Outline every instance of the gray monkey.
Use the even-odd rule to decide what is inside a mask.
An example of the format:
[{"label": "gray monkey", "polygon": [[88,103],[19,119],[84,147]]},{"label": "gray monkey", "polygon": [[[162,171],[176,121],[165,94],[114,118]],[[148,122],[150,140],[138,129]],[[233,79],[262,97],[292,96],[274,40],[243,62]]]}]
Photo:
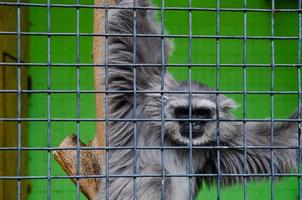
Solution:
[{"label": "gray monkey", "polygon": [[[297,166],[298,128],[298,122],[275,122],[272,127],[271,122],[246,122],[246,136],[244,136],[243,122],[235,122],[230,110],[236,107],[236,103],[222,94],[218,95],[211,93],[211,89],[201,83],[178,82],[160,65],[167,62],[170,51],[169,42],[158,37],[160,30],[154,20],[154,12],[146,9],[136,9],[136,19],[134,24],[134,12],[132,8],[110,10],[108,26],[109,33],[114,35],[108,36],[108,84],[111,92],[109,96],[109,125],[109,147],[124,147],[109,150],[107,170],[104,164],[104,173],[108,173],[109,177],[107,183],[103,180],[103,187],[95,199],[104,199],[106,195],[105,189],[108,189],[109,200],[130,200],[136,198],[142,200],[155,200],[159,199],[174,200],[182,200],[194,198],[202,181],[210,186],[216,176],[202,176],[202,174],[218,174],[218,169],[222,175],[220,179],[222,184],[232,184],[242,181],[244,173],[268,176],[274,169],[274,173],[286,173]],[[119,6],[128,7],[133,7],[133,0],[119,0]],[[137,0],[137,7],[150,7],[148,0]],[[203,91],[203,94],[176,93],[179,91],[188,91],[190,87],[194,91]],[[219,145],[225,147],[220,149],[218,154],[216,149],[218,132],[219,134]],[[292,147],[290,148],[277,148],[272,151],[268,148],[271,144],[276,147]],[[246,149],[246,157],[244,149],[244,139],[246,139],[246,145],[254,147]],[[299,111],[296,111],[290,119],[297,119]],[[160,94],[161,87],[170,93]],[[153,65],[138,65],[134,68],[132,63]],[[134,123],[132,118],[143,119]],[[163,151],[160,147],[167,147]],[[148,35],[142,37],[141,33]],[[138,34],[134,38],[133,33]],[[273,138],[270,137],[273,130]],[[197,173],[201,176],[193,176]],[[230,173],[234,176],[226,176]],[[164,117],[165,121],[160,121]],[[172,148],[177,146],[182,148]],[[188,146],[192,146],[191,151]]]}]

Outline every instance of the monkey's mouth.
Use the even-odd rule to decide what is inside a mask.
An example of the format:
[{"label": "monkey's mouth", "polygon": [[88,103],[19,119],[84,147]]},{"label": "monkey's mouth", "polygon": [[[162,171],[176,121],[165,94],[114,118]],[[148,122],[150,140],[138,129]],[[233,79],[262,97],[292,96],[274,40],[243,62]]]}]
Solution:
[{"label": "monkey's mouth", "polygon": [[170,140],[172,144],[172,145],[177,146],[187,146],[191,144],[194,146],[208,145],[206,144],[208,143],[202,142],[202,138],[197,138],[193,139],[192,137],[191,141],[189,138],[183,137],[177,137],[179,138],[173,137],[168,137],[172,140]]},{"label": "monkey's mouth", "polygon": [[192,122],[191,128],[190,125],[188,122],[183,122],[185,123],[180,124],[180,132],[181,136],[182,136],[189,139],[191,137],[192,139],[196,139],[197,138],[202,137],[202,136],[204,132],[204,123],[199,122],[197,123]]},{"label": "monkey's mouth", "polygon": [[196,129],[192,128],[191,130],[183,127],[180,127],[179,131],[177,133],[173,132],[168,134],[171,139],[173,145],[186,145],[184,146],[191,144],[195,146],[200,145],[205,145],[204,136],[203,138],[204,129],[202,128]]},{"label": "monkey's mouth", "polygon": [[183,128],[180,129],[180,134],[184,137],[189,139],[190,138],[190,134],[191,134],[191,138],[194,139],[201,137],[202,137],[204,130],[202,129],[192,129],[191,131],[187,129]]}]

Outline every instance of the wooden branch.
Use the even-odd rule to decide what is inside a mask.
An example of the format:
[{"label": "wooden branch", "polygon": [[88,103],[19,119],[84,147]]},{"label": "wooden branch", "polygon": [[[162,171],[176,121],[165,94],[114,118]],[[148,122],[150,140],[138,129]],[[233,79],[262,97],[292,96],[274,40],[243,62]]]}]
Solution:
[{"label": "wooden branch", "polygon": [[[100,162],[99,155],[95,151],[89,150],[80,150],[80,170],[79,175],[96,175],[100,174],[101,170],[101,165],[98,163]],[[55,158],[67,175],[73,176],[77,176],[77,150],[58,150],[53,153]],[[94,178],[80,178],[79,183],[81,192],[89,199],[93,199],[96,194],[101,186],[101,180]],[[63,140],[59,147],[66,148],[77,148],[77,135],[70,135]],[[86,145],[80,141],[80,147],[88,147],[95,146],[90,143]],[[77,181],[73,178],[72,180],[76,185]]]},{"label": "wooden branch", "polygon": [[[80,170],[79,175],[97,175],[102,173],[102,169],[101,169],[104,157],[104,150],[80,150]],[[75,176],[78,172],[77,167],[77,150],[58,150],[54,152],[54,157],[66,173],[71,176]],[[99,191],[101,187],[101,179],[91,178],[80,178],[79,183],[81,192],[89,199],[93,199]],[[80,141],[80,147],[104,147],[105,145],[104,122],[96,122],[96,132],[94,138],[86,145]],[[104,62],[104,36],[95,36],[93,42],[93,55],[94,63],[102,65]],[[104,33],[104,21],[105,13],[104,9],[94,9],[94,33]],[[104,67],[94,67],[94,74],[95,90],[104,90]],[[104,119],[104,93],[96,93],[96,114],[97,118]],[[63,140],[59,147],[66,148],[77,148],[77,135],[70,135]],[[116,5],[116,0],[95,0],[95,5],[104,5],[107,1],[109,6]],[[76,178],[71,180],[76,183]]]}]

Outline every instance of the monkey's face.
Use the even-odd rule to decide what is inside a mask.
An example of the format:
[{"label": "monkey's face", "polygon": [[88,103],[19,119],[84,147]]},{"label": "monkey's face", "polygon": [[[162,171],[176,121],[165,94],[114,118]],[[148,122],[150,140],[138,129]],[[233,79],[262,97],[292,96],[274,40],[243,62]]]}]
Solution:
[{"label": "monkey's face", "polygon": [[207,100],[199,100],[197,101],[193,100],[190,106],[187,99],[177,99],[167,102],[165,113],[166,118],[169,119],[165,124],[166,134],[175,142],[183,144],[189,144],[191,138],[192,144],[196,145],[204,143],[208,138],[208,133],[213,127],[213,121],[216,115],[215,104]]},{"label": "monkey's face", "polygon": [[212,113],[215,111],[210,108],[206,107],[196,107],[192,109],[191,110],[191,116],[190,121],[188,121],[190,114],[190,110],[189,106],[181,106],[174,108],[174,114],[175,118],[181,120],[185,120],[183,121],[178,121],[180,135],[184,137],[190,138],[190,131],[191,133],[192,140],[193,139],[200,137],[205,131],[205,126],[208,121],[205,121],[213,118],[212,117]]},{"label": "monkey's face", "polygon": [[[218,102],[219,109],[216,109],[216,96],[211,94],[193,94],[189,99],[189,94],[179,94],[175,95],[171,95],[166,97],[165,114],[165,118],[168,119],[165,123],[165,131],[167,136],[174,142],[181,144],[205,145],[216,141],[217,137],[217,111],[219,111],[219,119],[233,119],[231,112],[230,114],[230,109],[236,106],[235,102],[228,98],[222,95],[219,95]],[[221,140],[226,140],[232,136],[232,127],[226,123],[220,122],[220,136]],[[191,102],[189,102],[190,98]]]}]

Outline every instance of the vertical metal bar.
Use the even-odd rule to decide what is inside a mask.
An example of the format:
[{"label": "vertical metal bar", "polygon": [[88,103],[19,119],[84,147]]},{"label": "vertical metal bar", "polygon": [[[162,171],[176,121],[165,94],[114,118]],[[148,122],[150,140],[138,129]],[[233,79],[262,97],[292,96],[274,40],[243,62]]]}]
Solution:
[{"label": "vertical metal bar", "polygon": [[[80,155],[81,151],[80,146],[80,101],[80,65],[79,67],[80,61],[80,16],[79,1],[81,0],[76,0],[76,110],[76,117],[77,119],[76,124],[77,144],[77,176],[80,176],[81,171],[80,166],[81,166],[80,161]],[[76,186],[77,190],[77,199],[79,200],[80,198],[80,180],[81,179],[77,178]]]},{"label": "vertical metal bar", "polygon": [[[136,109],[137,101],[136,103],[137,88],[136,83],[137,73],[135,63],[136,65],[136,50],[137,52],[136,45],[136,21],[137,23],[136,18],[137,14],[136,12],[137,0],[133,0],[133,55],[132,60],[134,65],[132,66],[133,74],[133,119],[137,119]],[[137,121],[134,120],[133,123],[133,155],[134,153],[133,162],[133,199],[136,200],[137,198],[136,191],[137,193],[137,181],[136,177],[137,171]]]},{"label": "vertical metal bar", "polygon": [[193,149],[192,140],[192,120],[191,122],[192,116],[192,64],[191,66],[192,62],[192,0],[188,0],[188,12],[189,22],[188,20],[189,26],[189,35],[188,54],[188,64],[189,92],[189,120],[190,118],[189,125],[189,173],[189,199],[192,200],[193,198],[192,179],[192,158],[192,147]]},{"label": "vertical metal bar", "polygon": [[[244,89],[243,96],[243,117],[242,121],[243,125],[243,132],[244,156],[244,174],[247,174],[247,150],[248,152],[247,145],[247,138],[246,123],[246,119],[247,115],[246,112],[247,112],[246,108],[247,104],[246,105],[247,99],[247,74],[246,70],[247,60],[247,11],[245,10],[247,7],[247,0],[244,0],[244,6],[243,4],[244,9],[243,16],[243,91]],[[244,176],[244,200],[248,199],[247,198],[247,177]]]},{"label": "vertical metal bar", "polygon": [[[219,106],[219,95],[218,91],[220,90],[220,41],[219,37],[217,37],[216,42],[216,92],[217,90],[216,97],[216,144],[218,146],[220,146],[220,125]],[[217,200],[220,200],[221,182],[221,178],[220,159],[220,148],[216,149],[217,155]],[[220,34],[220,0],[216,0],[216,36],[219,36]]]},{"label": "vertical metal bar", "polygon": [[270,108],[271,112],[270,119],[271,124],[270,141],[270,149],[271,169],[271,199],[274,200],[274,178],[275,180],[274,173],[274,156],[273,152],[274,138],[274,97],[273,90],[274,92],[275,68],[275,42],[273,36],[274,38],[275,33],[274,28],[275,22],[274,18],[275,12],[275,0],[272,0],[272,2],[271,7],[272,5],[271,12],[271,46],[271,93],[272,91],[270,98]]},{"label": "vertical metal bar", "polygon": [[[298,14],[298,60],[297,71],[298,95],[298,118],[301,120],[302,116],[301,115],[302,113],[300,112],[301,102],[301,91],[302,93],[301,86],[301,52],[302,32],[302,22],[301,11],[299,11]],[[301,160],[302,154],[301,135],[301,122],[300,120],[298,123],[298,143],[299,147],[298,158],[298,163],[297,169],[298,167],[298,172],[299,176],[297,177],[298,179],[298,199],[301,200],[302,200],[302,196],[301,191],[302,191],[301,174]],[[298,5],[299,10],[301,10],[302,6],[302,0],[299,0]]]},{"label": "vertical metal bar", "polygon": [[[162,176],[161,189],[161,199],[165,199],[165,155],[164,143],[165,127],[164,108],[165,104],[164,99],[164,94],[165,93],[161,92],[161,116],[160,114],[161,120],[161,139],[160,143],[161,147],[161,162],[160,164]],[[161,83],[161,91],[165,90],[164,86],[165,66],[165,38],[163,37],[161,37]],[[164,35],[165,30],[164,28],[165,8],[165,0],[161,0],[161,35]]]},{"label": "vertical metal bar", "polygon": [[51,33],[51,21],[50,4],[50,0],[48,0],[47,3],[47,30],[48,34],[47,39],[47,53],[48,57],[47,68],[47,91],[48,89],[47,98],[47,145],[49,149],[48,148],[47,156],[48,170],[47,195],[47,199],[50,200],[51,198],[51,150],[50,152],[51,144],[51,92],[50,94],[51,88]]},{"label": "vertical metal bar", "polygon": [[[106,0],[105,3],[105,17],[104,15],[105,21],[104,27],[105,33],[105,41],[104,46],[105,44],[104,50],[105,48],[104,54],[105,74],[105,91],[110,91],[109,90],[109,83],[108,60],[108,0]],[[110,147],[109,128],[109,96],[108,98],[109,93],[107,92],[105,94],[105,142],[106,147]],[[106,148],[105,161],[105,178],[106,176],[105,185],[105,196],[106,200],[109,200],[109,178],[110,174],[109,167],[109,150],[110,149]]]},{"label": "vertical metal bar", "polygon": [[22,199],[21,198],[21,177],[20,179],[21,173],[21,154],[22,138],[22,134],[21,117],[21,8],[19,4],[20,0],[17,1],[18,4],[17,11],[17,64],[18,62],[17,69],[17,103],[18,131],[18,156],[17,177],[18,175],[17,184],[17,188],[18,192],[17,196],[18,200]]}]

